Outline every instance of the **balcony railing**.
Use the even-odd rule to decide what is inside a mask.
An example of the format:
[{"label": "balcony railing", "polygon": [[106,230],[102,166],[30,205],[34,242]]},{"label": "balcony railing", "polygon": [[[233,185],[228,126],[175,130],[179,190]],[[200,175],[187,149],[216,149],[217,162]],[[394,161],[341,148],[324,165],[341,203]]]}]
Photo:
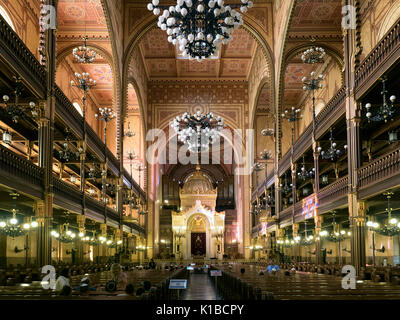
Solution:
[{"label": "balcony railing", "polygon": [[38,94],[40,98],[45,98],[46,94],[46,72],[43,66],[38,61],[22,40],[19,37],[11,28],[0,14],[0,55],[5,62],[31,86]]},{"label": "balcony railing", "polygon": [[[0,170],[8,176],[9,178],[16,179],[21,183],[39,187],[40,189],[43,187],[44,169],[37,166],[31,162],[16,154],[4,146],[0,145]],[[4,184],[4,181],[0,182]]]},{"label": "balcony railing", "polygon": [[83,137],[83,118],[75,108],[69,99],[65,95],[61,89],[56,85],[55,87],[56,113],[62,120],[66,122],[66,125],[74,131],[79,137]]},{"label": "balcony railing", "polygon": [[400,172],[400,150],[397,149],[385,155],[364,166],[358,170],[359,180],[359,189],[361,190],[368,187],[373,185],[382,187],[382,182],[394,177],[398,179]]},{"label": "balcony railing", "polygon": [[361,63],[355,72],[355,98],[358,99],[379,79],[384,72],[393,65],[400,55],[400,18],[379,42],[371,52]]},{"label": "balcony railing", "polygon": [[59,196],[71,202],[77,203],[81,204],[83,198],[83,194],[79,189],[57,177],[53,176],[53,185],[55,196]]},{"label": "balcony railing", "polygon": [[283,210],[279,213],[279,220],[282,221],[286,220],[292,217],[293,215],[293,205],[290,206]]},{"label": "balcony railing", "polygon": [[327,186],[319,190],[319,206],[320,207],[344,197],[347,199],[348,189],[348,182],[349,184],[348,176],[344,176],[346,177],[341,178]]}]

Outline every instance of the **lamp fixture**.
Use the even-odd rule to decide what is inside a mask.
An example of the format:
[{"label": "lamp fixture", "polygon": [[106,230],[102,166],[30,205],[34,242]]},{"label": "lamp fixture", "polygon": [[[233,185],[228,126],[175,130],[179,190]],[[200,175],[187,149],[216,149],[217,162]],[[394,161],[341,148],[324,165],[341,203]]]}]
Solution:
[{"label": "lamp fixture", "polygon": [[368,118],[368,122],[377,122],[384,121],[385,123],[389,120],[392,121],[395,116],[399,114],[399,108],[395,108],[394,102],[396,101],[396,96],[393,95],[389,97],[390,103],[388,103],[387,99],[387,95],[388,91],[386,89],[386,84],[387,78],[383,77],[381,80],[382,84],[382,89],[381,93],[383,101],[375,115],[373,114],[371,109],[372,107],[371,103],[366,103],[365,107],[367,111],[365,116]]},{"label": "lamp fixture", "polygon": [[128,127],[127,131],[124,132],[124,136],[130,138],[136,135],[135,131],[131,130],[130,127],[130,122],[128,122]]},{"label": "lamp fixture", "polygon": [[309,172],[306,168],[305,163],[305,157],[303,154],[302,166],[299,172],[297,173],[298,177],[304,181],[309,178],[313,177],[315,173],[315,168],[312,168]]},{"label": "lamp fixture", "polygon": [[260,158],[264,160],[268,160],[272,159],[272,152],[273,151],[264,149],[264,151],[260,152]]},{"label": "lamp fixture", "polygon": [[285,172],[284,179],[284,185],[280,184],[281,190],[283,194],[287,194],[292,191],[292,182],[289,187],[287,180],[287,176]]},{"label": "lamp fixture", "polygon": [[312,234],[308,235],[307,232],[307,221],[305,221],[305,234],[304,238],[301,239],[300,242],[302,246],[309,246],[315,243],[315,239],[313,235]]},{"label": "lamp fixture", "polygon": [[383,194],[387,197],[387,206],[386,210],[387,214],[387,221],[381,228],[378,223],[378,225],[374,225],[372,226],[376,229],[375,231],[379,234],[386,236],[394,236],[400,234],[400,223],[398,219],[392,217],[392,214],[391,199],[394,194],[394,193],[389,191]]},{"label": "lamp fixture", "polygon": [[87,43],[88,37],[84,35],[83,39],[84,43],[83,46],[75,47],[73,50],[73,56],[76,58],[77,62],[86,64],[93,63],[96,57],[96,52],[93,50],[87,47]]},{"label": "lamp fixture", "polygon": [[330,143],[330,147],[328,150],[324,151],[323,152],[321,147],[318,147],[317,151],[321,154],[322,158],[327,159],[333,161],[335,161],[347,151],[347,145],[344,145],[344,149],[343,151],[336,148],[337,147],[337,143],[335,141],[333,137],[333,130],[331,126],[330,131],[330,137],[329,139]]},{"label": "lamp fixture", "polygon": [[312,96],[313,118],[313,130],[315,133],[315,120],[316,116],[315,97],[315,91],[323,88],[323,84],[321,82],[324,78],[324,77],[321,73],[317,78],[316,76],[316,72],[312,71],[310,75],[310,78],[304,77],[302,79],[303,86],[303,90],[306,91],[312,92]]},{"label": "lamp fixture", "polygon": [[308,64],[323,63],[324,61],[324,57],[326,54],[325,50],[321,47],[316,47],[315,44],[315,39],[311,39],[312,44],[311,48],[308,49],[303,52],[301,56],[302,62]]},{"label": "lamp fixture", "polygon": [[20,119],[28,118],[26,114],[27,112],[31,112],[32,117],[38,117],[38,111],[35,102],[31,101],[28,105],[24,104],[19,101],[22,91],[21,78],[13,76],[15,83],[14,96],[14,101],[10,103],[10,97],[7,95],[3,95],[3,100],[6,106],[6,110],[9,115],[14,123],[18,123]]},{"label": "lamp fixture", "polygon": [[264,165],[262,163],[258,162],[254,164],[253,169],[254,171],[259,172],[263,170],[264,169]]},{"label": "lamp fixture", "polygon": [[2,138],[2,142],[8,145],[11,145],[12,141],[12,136],[10,132],[9,132],[8,129],[7,129],[3,131]]},{"label": "lamp fixture", "polygon": [[329,183],[329,179],[328,175],[322,175],[322,184],[327,185]]},{"label": "lamp fixture", "polygon": [[36,228],[39,224],[35,221],[30,222],[32,223],[27,223],[19,224],[16,215],[17,211],[16,209],[12,209],[12,218],[7,221],[0,221],[0,233],[13,238],[25,235],[31,228]]},{"label": "lamp fixture", "polygon": [[197,111],[196,114],[192,115],[186,112],[181,117],[177,116],[171,125],[177,134],[180,141],[188,145],[189,152],[201,152],[209,149],[209,144],[213,144],[219,136],[221,131],[224,127],[224,121],[220,116],[214,117],[214,114],[211,112],[205,115],[201,114],[201,111]]},{"label": "lamp fixture", "polygon": [[272,128],[266,128],[268,129],[264,129],[261,131],[261,135],[264,136],[274,136],[275,132],[276,131]]},{"label": "lamp fixture", "polygon": [[[235,8],[240,8],[241,13],[246,13],[248,8],[252,8],[254,2],[247,0],[242,0],[240,4],[225,5],[223,0],[177,0],[177,6],[159,6],[159,0],[153,0],[147,5],[148,11],[153,11],[154,15],[160,15],[157,26],[167,33],[168,37],[168,41],[174,45],[179,45],[179,49],[183,52],[183,56],[192,59],[197,59],[199,62],[215,54],[220,48],[221,44],[226,44],[232,41],[232,32],[244,23],[242,16]],[[161,16],[161,9],[163,11]]]},{"label": "lamp fixture", "polygon": [[58,156],[61,162],[68,162],[72,160],[76,160],[79,159],[80,155],[79,152],[72,152],[69,146],[69,142],[70,140],[68,136],[67,136],[63,144],[63,148],[62,149],[58,151]]},{"label": "lamp fixture", "polygon": [[91,78],[90,77],[89,73],[84,72],[81,74],[76,72],[75,75],[77,83],[73,80],[71,80],[71,85],[80,89],[85,93],[87,93],[89,90],[97,85],[97,82]]}]

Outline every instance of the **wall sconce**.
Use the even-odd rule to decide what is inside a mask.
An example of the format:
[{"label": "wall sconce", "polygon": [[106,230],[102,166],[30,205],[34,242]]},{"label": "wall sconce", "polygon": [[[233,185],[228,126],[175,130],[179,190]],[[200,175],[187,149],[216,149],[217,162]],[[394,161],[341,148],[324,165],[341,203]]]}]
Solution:
[{"label": "wall sconce", "polygon": [[4,132],[3,130],[2,138],[2,142],[8,145],[10,145],[12,142],[12,136],[10,132],[9,132],[7,128]]},{"label": "wall sconce", "polygon": [[15,246],[14,251],[15,253],[19,253],[23,251],[27,251],[29,248],[30,247],[24,246],[24,248],[23,249],[19,249],[18,246]]},{"label": "wall sconce", "polygon": [[398,140],[398,132],[396,131],[390,131],[388,132],[389,138],[389,143],[397,142]]}]

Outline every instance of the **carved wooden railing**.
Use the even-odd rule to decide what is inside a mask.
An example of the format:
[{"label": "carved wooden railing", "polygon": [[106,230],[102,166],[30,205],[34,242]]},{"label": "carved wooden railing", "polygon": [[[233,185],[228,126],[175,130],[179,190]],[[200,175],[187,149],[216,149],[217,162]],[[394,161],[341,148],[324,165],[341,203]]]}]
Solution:
[{"label": "carved wooden railing", "polygon": [[37,166],[31,162],[16,154],[4,146],[0,145],[0,170],[4,172],[9,175],[9,177],[17,179],[17,178],[21,179],[21,182],[42,187],[43,185],[44,169]]},{"label": "carved wooden railing", "polygon": [[113,219],[115,221],[119,222],[120,218],[118,214],[118,212],[113,209],[109,207],[107,207],[107,217]]},{"label": "carved wooden railing", "polygon": [[294,206],[294,216],[297,217],[301,215],[302,215],[303,209],[303,201],[301,200],[297,202],[296,202]]},{"label": "carved wooden railing", "polygon": [[359,188],[360,190],[373,184],[377,185],[381,182],[387,179],[400,174],[400,150],[398,149],[383,156],[364,166],[358,170]]},{"label": "carved wooden railing", "polygon": [[100,157],[103,162],[105,158],[104,152],[105,148],[103,141],[99,138],[99,137],[95,131],[91,128],[92,127],[88,125],[86,126],[87,138],[87,143],[90,148]]},{"label": "carved wooden railing", "polygon": [[355,72],[355,98],[358,99],[372,86],[387,69],[391,67],[398,58],[400,54],[400,18],[361,63]]},{"label": "carved wooden railing", "polygon": [[[307,149],[311,147],[312,143],[312,122],[303,132],[300,136],[296,141],[294,145],[293,156],[294,161],[301,157],[301,156]],[[288,153],[290,154],[290,149]]]},{"label": "carved wooden railing", "polygon": [[8,24],[0,14],[0,55],[8,64],[18,74],[38,93],[41,98],[44,98],[46,94],[46,72],[44,68],[24,43]]},{"label": "carved wooden railing", "polygon": [[120,164],[118,159],[115,156],[109,149],[106,149],[107,159],[107,164],[110,170],[112,170],[116,176],[119,176],[119,168]]},{"label": "carved wooden railing", "polygon": [[104,215],[105,209],[103,202],[97,200],[91,197],[86,195],[85,198],[86,207],[91,210],[95,212],[99,213],[102,215]]},{"label": "carved wooden railing", "polygon": [[293,213],[293,205],[292,205],[288,207],[283,210],[279,213],[279,220],[282,221],[286,220],[291,217],[292,217]]},{"label": "carved wooden railing", "polygon": [[128,182],[129,184],[133,184],[133,188],[136,192],[140,194],[143,199],[146,199],[146,194],[143,190],[131,176],[127,171],[125,168],[123,170],[124,180]]},{"label": "carved wooden railing", "polygon": [[319,190],[319,207],[326,203],[331,202],[338,199],[343,197],[347,197],[348,189],[348,176],[339,179],[327,186]]},{"label": "carved wooden railing", "polygon": [[135,223],[130,222],[126,223],[124,221],[124,224],[137,231],[138,231],[139,234],[145,234],[145,229],[139,225]]},{"label": "carved wooden railing", "polygon": [[65,95],[61,89],[56,85],[55,88],[55,98],[56,102],[55,106],[56,114],[64,121],[66,125],[74,131],[79,137],[83,137],[83,118],[76,109],[71,102]]},{"label": "carved wooden railing", "polygon": [[53,176],[53,186],[55,195],[57,196],[58,194],[69,201],[81,204],[83,197],[83,193],[77,188],[62,180],[57,177]]},{"label": "carved wooden railing", "polygon": [[346,93],[346,89],[343,85],[338,91],[330,100],[326,105],[320,112],[316,117],[316,137],[317,139],[326,132],[327,132],[332,125],[337,120],[343,115],[345,114],[345,105]]},{"label": "carved wooden railing", "polygon": [[278,172],[280,177],[284,174],[284,172],[290,168],[291,164],[291,151],[289,148],[289,150],[282,158],[279,162],[279,168]]},{"label": "carved wooden railing", "polygon": [[263,192],[264,194],[265,188],[266,188],[270,187],[274,182],[274,172],[270,172],[266,178],[261,182],[257,188],[253,191],[252,196],[252,201],[255,201],[257,197],[259,197]]}]

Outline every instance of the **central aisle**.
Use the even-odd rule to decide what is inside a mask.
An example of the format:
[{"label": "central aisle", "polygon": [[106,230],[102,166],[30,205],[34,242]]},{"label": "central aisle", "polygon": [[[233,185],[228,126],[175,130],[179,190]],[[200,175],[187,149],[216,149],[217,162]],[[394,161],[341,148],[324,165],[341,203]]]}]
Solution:
[{"label": "central aisle", "polygon": [[203,274],[191,273],[188,283],[188,288],[182,293],[181,300],[222,300],[223,297],[217,296],[216,290],[212,282],[213,280],[207,274]]}]

